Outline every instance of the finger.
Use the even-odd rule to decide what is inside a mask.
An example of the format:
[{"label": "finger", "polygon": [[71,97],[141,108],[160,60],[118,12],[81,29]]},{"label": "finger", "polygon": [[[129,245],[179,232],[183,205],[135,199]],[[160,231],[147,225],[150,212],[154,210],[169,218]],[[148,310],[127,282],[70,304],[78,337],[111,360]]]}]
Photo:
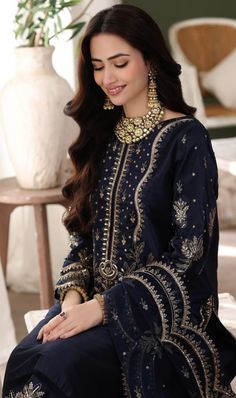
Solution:
[{"label": "finger", "polygon": [[45,327],[41,327],[41,330],[40,328],[39,332],[37,336],[37,340],[41,340],[43,336],[43,328]]},{"label": "finger", "polygon": [[60,338],[60,336],[68,331],[69,331],[73,328],[73,324],[71,322],[69,323],[64,323],[53,329],[53,330],[48,337],[48,341],[56,340],[56,339]]},{"label": "finger", "polygon": [[64,318],[59,315],[61,314],[57,315],[48,322],[44,327],[44,329],[45,333],[49,334],[55,327],[64,321]]},{"label": "finger", "polygon": [[80,333],[81,332],[78,328],[74,328],[70,330],[65,332],[66,333],[61,334],[60,337],[61,339],[65,339],[71,337]]},{"label": "finger", "polygon": [[50,333],[48,333],[44,332],[43,334],[42,343],[46,343],[48,340],[48,336],[49,338]]}]

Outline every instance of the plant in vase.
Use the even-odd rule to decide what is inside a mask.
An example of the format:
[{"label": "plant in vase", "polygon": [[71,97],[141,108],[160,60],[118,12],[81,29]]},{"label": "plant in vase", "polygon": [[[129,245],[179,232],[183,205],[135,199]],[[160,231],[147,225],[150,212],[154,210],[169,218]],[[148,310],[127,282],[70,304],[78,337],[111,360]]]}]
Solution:
[{"label": "plant in vase", "polygon": [[71,122],[63,113],[63,109],[66,103],[74,95],[67,81],[58,75],[52,66],[52,54],[55,48],[50,45],[52,39],[65,31],[71,31],[70,40],[81,31],[85,23],[82,19],[87,9],[94,0],[89,1],[81,13],[72,21],[68,24],[63,24],[62,15],[63,11],[79,4],[82,0],[19,0],[15,17],[15,36],[20,45],[15,49],[16,63],[16,76],[3,87],[0,97],[1,118],[6,138],[6,142],[19,185],[27,189],[43,189],[55,187],[59,184],[59,175],[61,164],[65,156],[66,149],[65,144],[65,136]]}]

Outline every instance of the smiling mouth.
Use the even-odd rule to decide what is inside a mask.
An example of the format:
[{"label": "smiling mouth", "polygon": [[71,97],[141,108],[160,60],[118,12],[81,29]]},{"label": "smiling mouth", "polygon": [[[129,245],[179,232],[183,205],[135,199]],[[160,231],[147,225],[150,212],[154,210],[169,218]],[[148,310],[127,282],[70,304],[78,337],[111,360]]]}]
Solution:
[{"label": "smiling mouth", "polygon": [[111,89],[112,88],[108,89],[107,88],[107,93],[111,96],[115,96],[119,94],[126,86],[124,84],[123,86],[119,86]]}]

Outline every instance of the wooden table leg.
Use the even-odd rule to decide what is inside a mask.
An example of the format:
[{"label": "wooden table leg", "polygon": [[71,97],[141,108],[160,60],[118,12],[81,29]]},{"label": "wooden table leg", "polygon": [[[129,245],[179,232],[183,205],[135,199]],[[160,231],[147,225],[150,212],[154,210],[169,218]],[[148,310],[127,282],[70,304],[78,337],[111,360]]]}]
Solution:
[{"label": "wooden table leg", "polygon": [[15,208],[16,207],[15,205],[1,204],[0,205],[0,255],[3,272],[4,276],[6,277],[7,258],[8,250],[9,230],[10,217],[11,213]]},{"label": "wooden table leg", "polygon": [[53,303],[53,292],[52,277],[50,255],[48,232],[47,216],[46,211],[46,205],[42,204],[34,204],[34,210],[36,227],[37,237],[37,244],[39,261],[40,271],[40,298],[41,308],[44,309],[49,308]]}]

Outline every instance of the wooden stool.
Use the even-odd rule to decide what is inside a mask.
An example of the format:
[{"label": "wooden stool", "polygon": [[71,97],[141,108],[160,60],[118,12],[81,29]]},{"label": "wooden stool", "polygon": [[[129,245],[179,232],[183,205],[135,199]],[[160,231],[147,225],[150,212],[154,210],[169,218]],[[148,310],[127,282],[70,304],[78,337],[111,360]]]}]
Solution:
[{"label": "wooden stool", "polygon": [[66,202],[61,193],[61,188],[57,187],[52,189],[38,190],[34,190],[22,189],[18,184],[15,178],[0,179],[0,256],[4,275],[6,275],[8,245],[9,229],[9,225],[11,212],[18,206],[25,206],[23,205],[33,206],[34,210],[36,231],[37,233],[37,245],[40,270],[40,301],[42,309],[50,307],[53,303],[53,290],[51,266],[49,245],[47,217],[46,210],[46,205],[51,204],[59,204],[65,206]]}]

